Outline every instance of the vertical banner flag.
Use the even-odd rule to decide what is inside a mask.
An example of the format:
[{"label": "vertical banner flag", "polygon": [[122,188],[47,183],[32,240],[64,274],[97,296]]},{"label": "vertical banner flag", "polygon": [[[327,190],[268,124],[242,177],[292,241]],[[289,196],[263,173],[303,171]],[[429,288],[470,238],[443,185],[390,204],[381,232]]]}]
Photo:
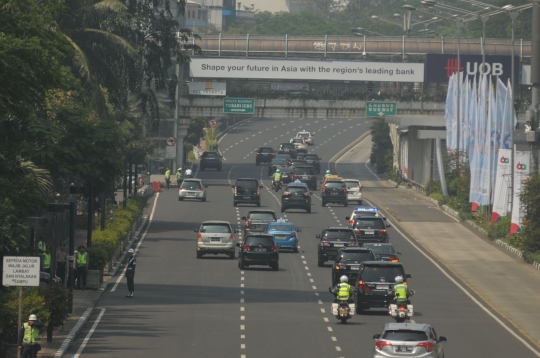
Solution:
[{"label": "vertical banner flag", "polygon": [[446,142],[448,151],[452,151],[457,147],[456,138],[456,132],[457,128],[456,121],[456,117],[457,79],[457,75],[455,74],[450,77],[448,85],[447,96],[445,110],[446,127],[447,135]]},{"label": "vertical banner flag", "polygon": [[443,196],[448,196],[447,188],[445,179],[444,166],[441,150],[441,142],[440,137],[436,137],[436,151],[437,165],[439,173],[440,180]]},{"label": "vertical banner flag", "polygon": [[473,153],[474,153],[473,149],[476,144],[475,139],[476,133],[477,101],[477,90],[476,77],[474,77],[471,91],[469,101],[469,106],[468,110],[469,110],[468,116],[469,122],[469,144],[467,145],[467,149],[469,153],[469,162],[473,161]]},{"label": "vertical banner flag", "polygon": [[521,229],[522,221],[521,203],[519,197],[524,181],[528,178],[529,174],[530,155],[530,151],[516,151],[514,155],[515,160],[514,169],[514,181],[513,185],[514,189],[512,204],[512,212],[510,232],[512,234],[519,233]]},{"label": "vertical banner flag", "polygon": [[483,145],[481,149],[481,158],[479,182],[479,190],[480,194],[478,203],[481,205],[489,205],[491,200],[490,196],[491,190],[490,186],[491,180],[491,172],[490,168],[491,162],[491,137],[492,117],[494,116],[492,103],[494,102],[494,97],[491,75],[488,79],[487,98],[486,96],[487,113],[485,121],[486,128],[483,132],[484,137],[483,140]]},{"label": "vertical banner flag", "polygon": [[491,222],[498,222],[501,218],[506,216],[509,209],[510,196],[511,192],[510,187],[512,162],[511,164],[512,156],[511,149],[500,149],[498,153],[497,167],[492,214]]},{"label": "vertical banner flag", "polygon": [[459,145],[460,151],[468,151],[469,135],[469,127],[468,112],[470,92],[470,85],[468,80],[465,76],[465,78],[461,83],[460,108],[460,141]]},{"label": "vertical banner flag", "polygon": [[476,211],[479,206],[481,191],[481,174],[482,154],[482,150],[484,146],[486,122],[486,104],[488,91],[487,82],[487,75],[482,75],[479,80],[478,93],[478,99],[475,123],[476,131],[474,141],[476,146],[470,150],[475,152],[473,154],[473,159],[470,163],[471,180],[470,185],[470,194],[469,201],[472,203],[471,210]]},{"label": "vertical banner flag", "polygon": [[408,169],[408,140],[407,136],[400,136],[400,143],[401,151],[400,166],[402,169],[402,176],[405,180],[409,178]]}]

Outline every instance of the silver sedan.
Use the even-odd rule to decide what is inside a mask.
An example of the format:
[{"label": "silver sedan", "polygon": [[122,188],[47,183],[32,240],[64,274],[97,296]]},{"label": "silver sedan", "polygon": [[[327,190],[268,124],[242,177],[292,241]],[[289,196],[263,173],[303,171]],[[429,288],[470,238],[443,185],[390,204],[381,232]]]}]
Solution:
[{"label": "silver sedan", "polygon": [[181,201],[185,199],[196,199],[202,201],[206,201],[207,195],[206,190],[207,186],[203,182],[201,179],[192,178],[190,179],[184,179],[179,189],[179,193],[178,200]]},{"label": "silver sedan", "polygon": [[376,340],[373,352],[373,358],[401,358],[405,357],[410,358],[444,358],[444,351],[441,343],[446,342],[446,338],[442,336],[438,337],[432,326],[428,324],[404,323],[387,323],[384,327],[382,334],[377,334],[372,337]]}]

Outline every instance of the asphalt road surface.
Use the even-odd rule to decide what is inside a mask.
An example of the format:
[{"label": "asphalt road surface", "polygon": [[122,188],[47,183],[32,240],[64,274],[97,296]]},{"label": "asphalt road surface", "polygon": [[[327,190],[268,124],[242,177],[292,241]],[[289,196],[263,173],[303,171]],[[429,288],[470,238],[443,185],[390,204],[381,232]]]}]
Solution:
[{"label": "asphalt road surface", "polygon": [[[317,235],[326,226],[346,225],[345,217],[351,214],[353,206],[346,208],[333,204],[322,208],[319,189],[314,192],[311,215],[299,210],[289,210],[285,217],[299,228],[300,253],[280,253],[280,270],[275,272],[266,267],[251,267],[241,271],[236,262],[223,255],[211,256],[196,259],[196,235],[193,231],[203,220],[228,220],[236,227],[241,228],[243,216],[255,206],[233,207],[231,186],[236,178],[245,177],[262,178],[266,187],[262,191],[262,208],[273,209],[280,217],[279,194],[270,191],[270,177],[266,176],[266,166],[255,166],[255,150],[262,145],[277,147],[279,143],[286,142],[301,129],[315,132],[315,145],[308,150],[322,157],[321,176],[328,167],[328,160],[369,129],[372,122],[359,120],[275,119],[256,119],[238,127],[223,137],[220,144],[225,159],[222,173],[211,170],[197,173],[208,185],[208,202],[178,201],[176,189],[166,190],[149,201],[150,226],[137,247],[137,269],[135,277],[135,298],[126,298],[127,290],[125,279],[120,280],[118,286],[112,285],[101,297],[93,315],[66,356],[97,357],[232,357],[236,358],[295,357],[370,357],[374,346],[372,335],[380,333],[384,324],[391,321],[385,310],[374,310],[355,316],[342,326],[329,312],[333,297],[328,291],[331,281],[331,266],[317,267]],[[399,251],[407,272],[413,275],[409,285],[417,292],[412,299],[415,309],[414,320],[419,323],[432,323],[439,335],[447,336],[448,342],[444,344],[446,357],[532,357],[536,356],[485,312],[434,266],[432,262],[399,234],[399,222],[389,229],[390,240]],[[398,210],[410,220],[421,217],[423,221],[439,222],[452,219],[436,210],[427,210],[423,207],[396,204],[393,210]],[[367,168],[353,161],[340,162],[337,166],[339,172],[367,181],[376,179]],[[376,194],[367,187],[364,192],[366,200]],[[367,149],[357,154],[368,158]]]}]

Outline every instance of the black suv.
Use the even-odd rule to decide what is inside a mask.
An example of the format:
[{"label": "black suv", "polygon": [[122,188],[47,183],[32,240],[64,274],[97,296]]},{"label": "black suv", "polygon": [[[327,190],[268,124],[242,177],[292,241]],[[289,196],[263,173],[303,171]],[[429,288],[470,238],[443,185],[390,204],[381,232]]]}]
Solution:
[{"label": "black suv", "polygon": [[294,159],[292,160],[291,160],[289,165],[292,167],[303,166],[309,165],[308,164],[305,160],[301,159]]},{"label": "black suv", "polygon": [[273,235],[265,234],[250,234],[244,238],[243,242],[235,244],[240,248],[239,255],[238,268],[243,269],[251,265],[269,265],[273,270],[277,271],[279,268],[279,249],[274,239]]},{"label": "black suv", "polygon": [[357,236],[360,243],[387,243],[389,239],[386,227],[391,225],[385,223],[384,219],[380,217],[357,217],[353,225],[353,228]]},{"label": "black suv", "polygon": [[257,150],[256,155],[256,165],[261,165],[259,164],[263,162],[266,163],[270,163],[275,156],[275,153],[273,148],[269,147],[261,147]]},{"label": "black suv", "polygon": [[307,154],[304,156],[304,160],[308,163],[307,164],[315,167],[317,174],[319,174],[321,166],[320,161],[323,158],[318,157],[318,155],[316,154]]},{"label": "black suv", "polygon": [[242,179],[237,179],[235,184],[231,186],[234,190],[234,196],[233,203],[235,207],[240,203],[255,204],[260,207],[261,202],[260,189],[264,187],[258,183],[258,179],[246,178],[240,178]]},{"label": "black suv", "polygon": [[405,273],[404,266],[400,263],[395,263],[383,261],[367,261],[360,264],[359,271],[355,286],[357,289],[356,300],[357,298],[356,309],[359,314],[365,309],[373,307],[387,308],[390,302],[394,296],[388,292],[393,289],[395,283],[395,277],[400,276],[406,279],[412,276]]},{"label": "black suv", "polygon": [[247,217],[245,216],[241,219],[245,221],[244,232],[244,236],[251,232],[261,232],[266,231],[269,222],[277,221],[277,218],[275,212],[271,210],[253,210],[248,213]]},{"label": "black suv", "polygon": [[317,177],[315,169],[313,166],[299,166],[295,167],[295,179],[297,179],[304,183],[306,183],[311,190],[316,190],[317,188]]},{"label": "black suv", "polygon": [[199,167],[201,171],[203,171],[207,168],[214,168],[221,172],[222,168],[222,156],[217,152],[212,151],[208,152],[204,152],[201,157]]},{"label": "black suv", "polygon": [[297,152],[294,144],[292,143],[281,143],[279,146],[278,153],[281,154],[289,154],[291,158],[296,159],[297,157]]},{"label": "black suv", "polygon": [[[346,275],[349,279],[350,284],[354,284],[356,277],[359,272],[360,264],[365,261],[375,261],[377,258],[371,248],[357,247],[350,247],[339,250],[335,259],[335,263],[332,267],[332,286],[334,286],[340,282],[340,276]],[[354,280],[350,279],[354,277]]]},{"label": "black suv", "polygon": [[289,162],[288,161],[287,159],[281,158],[275,158],[271,160],[271,161],[268,165],[268,174],[269,176],[274,174],[276,170],[276,169],[287,166]]},{"label": "black suv", "polygon": [[346,207],[348,206],[347,193],[347,188],[345,183],[341,180],[328,180],[321,188],[321,198],[323,208],[328,203],[336,203],[344,205]]},{"label": "black suv", "polygon": [[321,235],[316,235],[320,240],[318,247],[318,266],[322,267],[326,261],[334,260],[339,250],[348,247],[358,247],[358,241],[354,232],[351,228],[343,227],[328,227],[322,231]]},{"label": "black suv", "polygon": [[307,211],[307,213],[311,213],[311,198],[310,193],[305,183],[299,183],[291,182],[283,191],[281,202],[281,212],[284,212],[288,209],[303,209]]}]

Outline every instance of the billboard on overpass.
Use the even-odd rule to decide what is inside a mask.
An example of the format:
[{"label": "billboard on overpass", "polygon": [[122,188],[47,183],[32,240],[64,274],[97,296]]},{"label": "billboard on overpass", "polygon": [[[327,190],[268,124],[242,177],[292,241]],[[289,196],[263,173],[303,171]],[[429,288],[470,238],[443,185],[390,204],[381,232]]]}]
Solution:
[{"label": "billboard on overpass", "polygon": [[196,78],[228,78],[251,79],[278,79],[303,80],[365,81],[398,82],[424,82],[424,63],[361,62],[357,61],[331,61],[309,60],[279,60],[251,58],[247,59],[201,58],[192,58],[190,65],[190,76]]}]

